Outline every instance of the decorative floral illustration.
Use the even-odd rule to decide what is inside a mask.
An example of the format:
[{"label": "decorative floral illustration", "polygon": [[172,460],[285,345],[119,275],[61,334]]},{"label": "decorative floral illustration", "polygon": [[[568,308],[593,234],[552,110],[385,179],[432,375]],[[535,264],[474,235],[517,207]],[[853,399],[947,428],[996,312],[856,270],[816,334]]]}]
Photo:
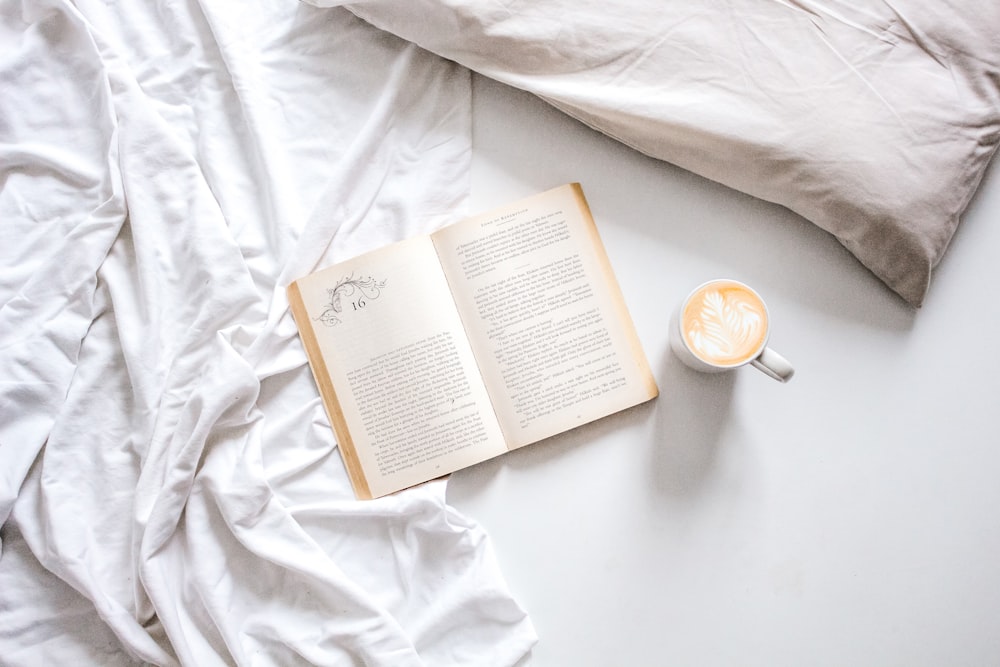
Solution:
[{"label": "decorative floral illustration", "polygon": [[328,326],[336,326],[342,322],[339,316],[343,311],[342,298],[347,297],[353,310],[358,310],[365,307],[368,301],[376,299],[381,295],[381,290],[386,286],[386,280],[377,280],[371,276],[356,278],[352,275],[342,279],[333,287],[327,289],[328,299],[327,307],[316,319]]}]

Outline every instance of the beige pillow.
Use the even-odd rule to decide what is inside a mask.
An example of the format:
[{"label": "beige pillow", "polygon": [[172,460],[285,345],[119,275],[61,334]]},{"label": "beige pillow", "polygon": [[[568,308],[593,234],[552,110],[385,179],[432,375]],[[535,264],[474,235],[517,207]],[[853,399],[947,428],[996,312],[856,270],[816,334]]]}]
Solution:
[{"label": "beige pillow", "polygon": [[990,0],[855,0],[729,0],[725,2],[556,0],[485,2],[470,0],[369,0],[349,5],[350,10],[375,25],[488,76],[536,94],[584,122],[640,150],[747,193],[787,206],[836,236],[865,265],[915,307],[923,301],[933,268],[940,259],[998,143],[1000,124],[1000,3]]}]

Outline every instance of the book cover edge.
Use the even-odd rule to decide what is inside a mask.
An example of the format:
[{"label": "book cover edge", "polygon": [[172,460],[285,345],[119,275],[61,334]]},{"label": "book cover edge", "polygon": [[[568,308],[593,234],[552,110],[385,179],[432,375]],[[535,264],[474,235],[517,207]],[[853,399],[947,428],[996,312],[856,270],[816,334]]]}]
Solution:
[{"label": "book cover edge", "polygon": [[605,277],[614,296],[615,308],[626,333],[635,363],[644,374],[648,401],[659,396],[659,390],[630,312],[627,307],[622,290],[616,276],[587,200],[580,183],[574,182],[567,184],[572,190],[580,211],[585,215],[589,233],[594,237],[592,244]]},{"label": "book cover edge", "polygon": [[332,427],[337,438],[339,449],[355,494],[360,499],[373,499],[372,494],[339,402],[317,339],[310,323],[297,281],[293,281],[286,289],[289,305],[307,356],[308,362]]}]

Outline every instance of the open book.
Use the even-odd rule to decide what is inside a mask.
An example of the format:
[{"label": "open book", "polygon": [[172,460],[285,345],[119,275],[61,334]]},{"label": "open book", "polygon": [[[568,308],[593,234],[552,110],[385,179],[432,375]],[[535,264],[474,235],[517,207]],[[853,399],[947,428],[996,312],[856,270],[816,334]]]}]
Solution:
[{"label": "open book", "polygon": [[306,276],[288,286],[290,306],[357,497],[375,498],[433,479],[654,398],[658,391],[579,184],[569,184],[444,228],[431,235],[400,242]]}]

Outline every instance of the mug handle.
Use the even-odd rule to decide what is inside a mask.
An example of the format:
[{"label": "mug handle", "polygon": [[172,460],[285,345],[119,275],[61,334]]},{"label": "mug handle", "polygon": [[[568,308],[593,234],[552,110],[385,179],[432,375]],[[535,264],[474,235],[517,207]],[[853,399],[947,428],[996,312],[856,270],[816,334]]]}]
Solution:
[{"label": "mug handle", "polygon": [[770,377],[782,383],[787,382],[794,375],[794,369],[790,363],[782,356],[770,348],[765,347],[759,356],[750,362],[750,364]]}]

